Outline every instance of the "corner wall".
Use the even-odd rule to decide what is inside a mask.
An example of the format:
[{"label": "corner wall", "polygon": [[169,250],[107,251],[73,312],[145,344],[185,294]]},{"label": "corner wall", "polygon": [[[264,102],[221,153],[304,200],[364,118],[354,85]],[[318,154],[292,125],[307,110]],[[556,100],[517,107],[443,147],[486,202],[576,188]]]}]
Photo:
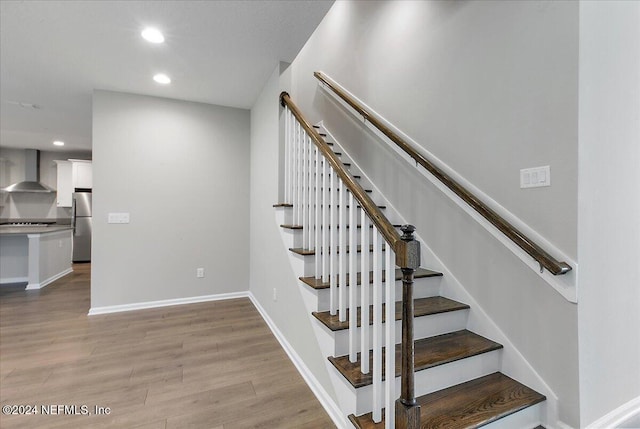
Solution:
[{"label": "corner wall", "polygon": [[[590,2],[580,3],[580,79],[579,204],[578,253],[580,260],[579,292],[580,402],[582,428],[624,404],[635,399],[636,422],[640,421],[640,263],[640,3],[622,1]],[[599,421],[593,427],[637,427],[633,425],[618,426],[614,419],[621,416],[615,413],[609,420]]]},{"label": "corner wall", "polygon": [[279,135],[280,109],[278,98],[281,90],[289,90],[289,71],[286,64],[282,63],[273,72],[251,111],[251,187],[250,240],[250,291],[305,364],[327,393],[335,399],[333,388],[328,374],[325,360],[318,345],[315,334],[300,291],[301,283],[296,277],[290,265],[288,251],[284,246],[276,220],[274,204],[281,202],[279,198],[279,181],[280,139]]},{"label": "corner wall", "polygon": [[[228,293],[248,290],[249,238],[249,156],[250,116],[247,110],[107,91],[95,91],[93,99],[93,233],[91,295],[91,308],[95,308]],[[130,224],[107,224],[109,212],[130,212]],[[205,268],[205,278],[196,278],[197,267]]]}]

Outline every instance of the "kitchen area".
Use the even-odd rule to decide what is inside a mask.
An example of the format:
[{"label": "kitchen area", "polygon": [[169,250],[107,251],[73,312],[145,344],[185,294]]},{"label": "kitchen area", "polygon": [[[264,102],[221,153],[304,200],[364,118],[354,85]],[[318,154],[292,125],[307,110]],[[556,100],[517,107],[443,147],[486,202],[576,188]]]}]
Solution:
[{"label": "kitchen area", "polygon": [[24,284],[27,290],[40,289],[73,271],[72,263],[87,263],[91,261],[92,201],[92,172],[91,153],[86,151],[81,152],[45,151],[0,147],[0,286]]}]

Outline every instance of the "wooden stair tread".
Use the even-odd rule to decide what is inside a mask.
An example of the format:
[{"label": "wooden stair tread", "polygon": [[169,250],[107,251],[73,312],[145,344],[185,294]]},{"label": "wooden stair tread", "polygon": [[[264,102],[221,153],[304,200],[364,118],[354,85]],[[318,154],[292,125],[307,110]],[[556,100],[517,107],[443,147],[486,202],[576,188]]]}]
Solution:
[{"label": "wooden stair tread", "polygon": [[[378,205],[376,206],[380,209],[385,209],[388,208],[384,205]],[[340,205],[338,204],[336,204],[336,208],[340,208]],[[361,209],[362,208],[358,203],[357,208]],[[348,205],[345,205],[346,208],[350,208],[350,205],[346,204]],[[331,205],[329,204],[327,204],[327,207],[331,207]],[[321,207],[323,206],[322,204]]]},{"label": "wooden stair tread", "polygon": [[[372,193],[373,191],[370,189],[364,189],[364,191],[368,193]],[[338,192],[340,191],[340,190],[339,188],[334,191]],[[352,192],[347,188],[346,191],[348,192]],[[325,189],[321,187],[320,189],[321,191]],[[314,190],[316,189],[314,186]],[[330,188],[327,189],[331,190]]]},{"label": "wooden stair tread", "polygon": [[284,224],[281,224],[280,227],[287,229],[295,229],[293,230],[301,229],[299,230],[303,229],[303,227],[302,225]]},{"label": "wooden stair tread", "polygon": [[[488,424],[545,400],[545,396],[498,372],[417,398],[417,402],[421,407],[421,429],[445,428],[450,429],[474,429]],[[380,423],[373,423],[371,413],[360,416],[349,415],[349,419],[358,429],[379,429],[384,428],[384,420]]]},{"label": "wooden stair tread", "polygon": [[293,204],[289,203],[277,203],[279,204],[274,204],[273,207],[293,207]]},{"label": "wooden stair tread", "polygon": [[[280,227],[287,229],[293,229],[297,230],[299,229],[303,229],[303,226],[301,225],[285,224],[281,224]],[[396,228],[399,228],[403,225],[397,224],[393,224],[392,226]],[[357,228],[360,229],[362,225],[357,225]],[[369,228],[373,228],[373,224],[371,224]],[[351,226],[347,225],[346,227],[347,229]],[[332,228],[328,225],[328,229]],[[311,254],[315,254],[315,252],[313,253],[308,253]],[[339,230],[339,225],[337,227]]]},{"label": "wooden stair tread", "polygon": [[[420,298],[414,300],[414,316],[418,317],[447,312],[468,309],[468,305],[461,303],[439,296],[434,297]],[[347,329],[349,328],[349,310],[347,310],[347,316],[345,321],[340,321],[338,315],[331,315],[329,311],[317,312],[312,313],[317,319],[331,330],[336,331]],[[401,309],[402,303],[399,301],[395,303],[395,320],[401,320]],[[357,326],[361,326],[361,307],[357,308]],[[373,317],[372,304],[370,307],[370,318],[369,323],[371,326]],[[384,303],[383,306],[383,322],[385,321],[384,310]]]},{"label": "wooden stair tread", "polygon": [[[499,349],[504,346],[472,332],[467,330],[453,332],[414,341],[415,355],[414,361],[415,371],[419,371]],[[372,384],[372,371],[365,375],[361,371],[361,354],[358,353],[356,362],[349,362],[349,356],[329,357],[328,359],[345,378],[356,388]],[[396,361],[395,377],[399,377],[401,373],[401,345],[397,343],[395,347]],[[373,363],[372,352],[369,357],[371,369]],[[383,348],[383,359],[384,360],[385,349]],[[383,380],[385,375],[383,371]]]},{"label": "wooden stair tread", "polygon": [[[359,175],[352,175],[353,178],[360,180],[362,177]],[[316,173],[314,172],[311,173],[312,175],[316,175]],[[317,173],[321,176],[324,174],[320,172],[321,173]],[[329,173],[328,176],[331,176],[331,173]],[[349,164],[348,164],[349,166],[351,165]]]},{"label": "wooden stair tread", "polygon": [[[315,255],[315,250],[313,249],[293,248],[289,248],[289,252],[290,251],[297,254],[305,256],[310,255]],[[361,245],[357,245],[357,253],[361,253],[362,250]],[[369,251],[373,253],[373,245],[369,245]],[[340,249],[338,246],[336,249],[336,254],[340,254]],[[349,253],[350,251],[350,246],[346,246],[346,252]],[[382,251],[385,251],[385,245],[382,246]],[[329,249],[329,253],[331,253],[331,249]]]},{"label": "wooden stair tread", "polygon": [[[315,289],[326,289],[330,288],[330,282],[323,282],[322,279],[317,279],[313,276],[308,277],[300,277],[299,279],[307,285]],[[441,277],[442,273],[423,268],[418,268],[414,274],[414,278]],[[402,273],[400,269],[395,269],[395,280],[402,280]],[[359,285],[361,282],[361,273],[357,273],[357,281]],[[371,270],[369,277],[369,282],[373,283],[373,273]],[[385,272],[383,269],[382,280],[386,280]],[[349,285],[349,277],[347,277],[347,285]],[[337,281],[339,284],[339,276],[337,276]],[[315,254],[311,250],[309,254]]]}]

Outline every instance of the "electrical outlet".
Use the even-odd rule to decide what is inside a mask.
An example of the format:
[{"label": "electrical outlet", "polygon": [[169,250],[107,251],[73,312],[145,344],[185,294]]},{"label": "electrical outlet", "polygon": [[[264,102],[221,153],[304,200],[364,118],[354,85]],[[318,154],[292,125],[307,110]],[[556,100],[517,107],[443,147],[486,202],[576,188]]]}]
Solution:
[{"label": "electrical outlet", "polygon": [[205,276],[204,272],[204,268],[197,268],[196,273],[197,278],[204,278]]},{"label": "electrical outlet", "polygon": [[277,301],[277,290],[275,287],[273,290],[273,300],[274,302]]},{"label": "electrical outlet", "polygon": [[527,188],[542,187],[551,186],[550,177],[550,166],[543,166],[541,167],[529,168],[520,170],[520,188]]},{"label": "electrical outlet", "polygon": [[108,223],[113,224],[125,224],[130,222],[130,214],[128,213],[108,213]]}]

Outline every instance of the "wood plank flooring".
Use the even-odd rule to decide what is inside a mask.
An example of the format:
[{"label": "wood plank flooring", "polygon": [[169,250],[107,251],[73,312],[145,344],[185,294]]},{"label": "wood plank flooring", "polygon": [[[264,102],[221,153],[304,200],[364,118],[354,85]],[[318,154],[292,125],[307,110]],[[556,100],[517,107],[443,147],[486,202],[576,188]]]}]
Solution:
[{"label": "wood plank flooring", "polygon": [[268,428],[331,428],[335,427],[248,298],[87,317],[90,304],[90,264],[74,265],[74,272],[40,291],[26,291],[22,288],[0,287],[0,404],[75,405],[79,414],[83,404],[93,411],[95,406],[110,407],[110,415],[53,415],[0,416],[0,428],[134,428],[143,429],[198,428],[217,429]]}]

